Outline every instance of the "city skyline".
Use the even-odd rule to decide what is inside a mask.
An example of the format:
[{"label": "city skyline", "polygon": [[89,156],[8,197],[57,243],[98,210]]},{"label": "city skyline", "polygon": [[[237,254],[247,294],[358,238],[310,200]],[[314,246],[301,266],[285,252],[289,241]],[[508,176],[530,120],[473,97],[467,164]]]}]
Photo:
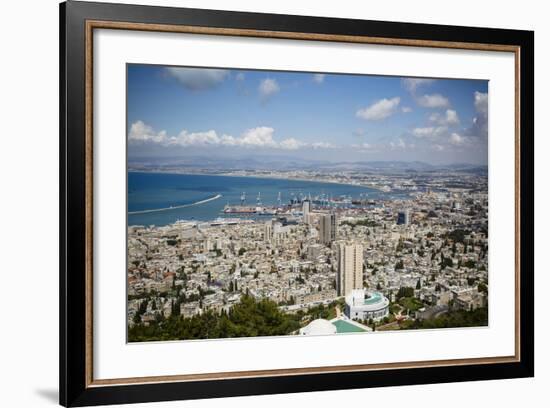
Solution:
[{"label": "city skyline", "polygon": [[181,160],[204,156],[214,160],[231,160],[249,157],[264,157],[268,159],[339,162],[380,161],[421,161],[432,164],[465,163],[487,165],[488,82],[480,80],[411,78],[380,76],[172,67],[130,64],[128,68],[128,162],[148,160],[158,163]]},{"label": "city skyline", "polygon": [[488,325],[488,173],[487,169],[488,125],[488,81],[389,77],[380,76],[192,68],[128,64],[127,113],[128,138],[127,175],[127,330],[129,342],[272,336],[305,336],[456,327],[482,327]]}]

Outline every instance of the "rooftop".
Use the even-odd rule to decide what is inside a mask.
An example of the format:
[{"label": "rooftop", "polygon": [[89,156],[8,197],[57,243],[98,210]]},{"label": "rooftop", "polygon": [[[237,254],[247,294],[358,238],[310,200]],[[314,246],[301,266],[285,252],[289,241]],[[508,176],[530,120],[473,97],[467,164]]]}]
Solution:
[{"label": "rooftop", "polygon": [[382,297],[381,293],[377,292],[371,292],[369,297],[365,296],[364,300],[364,304],[369,305],[378,303],[382,301],[383,300]]},{"label": "rooftop", "polygon": [[366,330],[357,325],[354,324],[348,321],[339,319],[339,320],[332,321],[332,323],[336,328],[337,329],[337,333],[344,333],[361,332],[365,332]]}]

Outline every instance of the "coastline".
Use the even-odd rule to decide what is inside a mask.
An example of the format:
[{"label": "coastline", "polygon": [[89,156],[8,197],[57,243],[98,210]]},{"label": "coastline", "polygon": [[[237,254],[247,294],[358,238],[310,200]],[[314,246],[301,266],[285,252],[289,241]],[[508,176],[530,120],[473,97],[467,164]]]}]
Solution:
[{"label": "coastline", "polygon": [[171,171],[171,170],[166,171],[158,170],[127,170],[128,173],[162,174],[181,175],[215,176],[253,178],[277,180],[299,181],[317,183],[336,184],[369,189],[384,193],[389,193],[388,191],[384,191],[382,187],[367,185],[341,182],[332,180],[304,178],[282,177],[270,176],[254,174],[255,175],[229,174],[222,174],[218,173],[214,174],[210,173],[188,172]]},{"label": "coastline", "polygon": [[[269,175],[218,174],[203,173],[167,170],[144,170],[130,169],[127,174],[141,174],[145,175],[150,174],[169,175],[192,176],[205,176],[228,177],[245,179],[257,179],[276,180],[303,182],[321,185],[347,186],[359,189],[365,189],[367,194],[383,194],[375,199],[378,201],[396,200],[410,200],[410,194],[405,197],[390,197],[393,193],[367,186],[350,183],[344,183],[333,180],[322,180],[306,178],[280,177]],[[167,207],[148,210],[144,210],[128,212],[128,217],[133,217],[143,215],[151,215],[178,209],[196,206],[212,201],[221,197],[210,197],[210,198],[193,203],[180,206]],[[160,222],[160,225],[155,222],[150,221],[144,222],[139,222],[127,223],[128,227],[133,226],[146,225],[166,226],[175,224],[177,221],[198,222],[212,222],[218,219],[214,216],[207,219],[200,218],[196,219],[193,215],[190,218],[186,217],[179,218],[171,222]],[[217,217],[225,218],[224,215],[217,215]],[[238,216],[234,218],[242,218]]]}]

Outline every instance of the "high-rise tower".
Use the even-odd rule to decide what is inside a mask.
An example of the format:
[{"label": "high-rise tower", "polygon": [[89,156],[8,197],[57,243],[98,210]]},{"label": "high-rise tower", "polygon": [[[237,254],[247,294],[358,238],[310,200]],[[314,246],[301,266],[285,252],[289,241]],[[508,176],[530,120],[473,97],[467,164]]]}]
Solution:
[{"label": "high-rise tower", "polygon": [[319,239],[321,243],[325,244],[329,244],[336,240],[336,217],[334,213],[329,214],[325,214],[321,216],[319,222],[320,230]]},{"label": "high-rise tower", "polygon": [[338,263],[337,286],[338,295],[345,296],[355,289],[363,289],[363,246],[355,243],[339,242],[338,245]]}]

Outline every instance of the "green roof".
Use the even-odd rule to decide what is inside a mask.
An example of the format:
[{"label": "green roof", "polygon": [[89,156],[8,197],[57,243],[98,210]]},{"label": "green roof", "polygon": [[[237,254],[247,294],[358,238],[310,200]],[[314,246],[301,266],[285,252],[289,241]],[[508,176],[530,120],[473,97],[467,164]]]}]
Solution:
[{"label": "green roof", "polygon": [[360,332],[364,332],[365,330],[353,324],[343,320],[338,319],[340,320],[333,321],[332,324],[336,327],[337,331],[337,333],[343,333]]},{"label": "green roof", "polygon": [[382,295],[378,292],[372,292],[368,298],[366,297],[364,300],[364,304],[368,305],[371,304],[379,303],[382,299]]}]

